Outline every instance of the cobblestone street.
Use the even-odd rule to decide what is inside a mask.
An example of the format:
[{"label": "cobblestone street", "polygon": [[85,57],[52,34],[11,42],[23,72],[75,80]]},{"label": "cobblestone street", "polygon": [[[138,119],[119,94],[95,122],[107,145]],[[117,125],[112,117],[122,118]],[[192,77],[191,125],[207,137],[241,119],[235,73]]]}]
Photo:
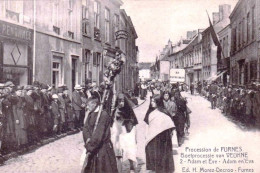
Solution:
[{"label": "cobblestone street", "polygon": [[61,139],[47,145],[41,147],[30,153],[6,161],[4,165],[0,167],[0,172],[17,173],[71,173],[75,173],[80,172],[81,168],[80,163],[80,157],[83,150],[83,146],[82,133],[77,133],[77,134],[65,137]]}]

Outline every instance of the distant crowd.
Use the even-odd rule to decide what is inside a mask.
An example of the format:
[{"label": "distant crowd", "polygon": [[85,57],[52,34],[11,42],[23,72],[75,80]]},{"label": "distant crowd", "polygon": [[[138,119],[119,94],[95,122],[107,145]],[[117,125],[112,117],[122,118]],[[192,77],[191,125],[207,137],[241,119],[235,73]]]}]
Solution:
[{"label": "distant crowd", "polygon": [[193,86],[191,86],[191,94],[195,90],[201,95],[208,99],[211,103],[211,108],[214,109],[219,108],[225,116],[228,116],[240,122],[249,127],[260,127],[260,84],[254,83],[250,85],[246,86],[232,85],[225,86],[221,83],[214,82],[210,84],[205,83],[198,83],[196,88],[192,89]]}]

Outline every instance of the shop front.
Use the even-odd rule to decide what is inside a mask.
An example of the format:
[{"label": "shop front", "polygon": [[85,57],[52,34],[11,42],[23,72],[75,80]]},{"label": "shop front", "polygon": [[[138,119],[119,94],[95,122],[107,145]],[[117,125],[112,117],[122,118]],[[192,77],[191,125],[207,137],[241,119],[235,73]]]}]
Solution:
[{"label": "shop front", "polygon": [[32,83],[32,54],[33,48],[32,50],[33,44],[33,30],[28,28],[13,24],[4,21],[0,21],[0,78],[0,82],[12,81],[16,85],[26,85]]}]

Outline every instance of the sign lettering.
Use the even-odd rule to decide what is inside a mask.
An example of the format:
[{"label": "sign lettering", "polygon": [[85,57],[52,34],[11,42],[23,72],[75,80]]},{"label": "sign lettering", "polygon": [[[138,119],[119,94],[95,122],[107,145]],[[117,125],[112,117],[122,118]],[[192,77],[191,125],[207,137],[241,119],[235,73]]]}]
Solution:
[{"label": "sign lettering", "polygon": [[11,37],[13,37],[17,39],[27,41],[32,42],[33,38],[33,33],[31,29],[28,29],[24,27],[19,26],[12,24],[6,22],[0,21],[0,35]]}]

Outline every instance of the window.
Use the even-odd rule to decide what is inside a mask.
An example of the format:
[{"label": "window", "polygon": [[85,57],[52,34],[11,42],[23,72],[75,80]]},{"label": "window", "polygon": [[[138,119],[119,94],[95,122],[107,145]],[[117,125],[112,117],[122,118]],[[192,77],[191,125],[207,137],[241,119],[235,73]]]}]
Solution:
[{"label": "window", "polygon": [[85,82],[92,81],[92,67],[91,54],[90,50],[84,49],[83,50],[83,66],[84,72]]},{"label": "window", "polygon": [[88,20],[83,20],[82,25],[82,29],[83,35],[91,36],[90,35],[90,25]]},{"label": "window", "polygon": [[119,42],[120,41],[116,40],[116,37],[114,33],[118,31],[119,29],[119,16],[115,14],[114,17],[114,31],[113,36],[115,37],[113,37],[115,41],[115,46],[118,47],[119,46]]},{"label": "window", "polygon": [[20,22],[19,17],[21,16],[19,15],[23,13],[23,1],[16,1],[10,0],[6,0],[4,1],[5,9],[6,9],[5,12],[5,16],[6,18],[11,20],[13,21]]},{"label": "window", "polygon": [[56,0],[53,2],[53,4],[52,17],[52,21],[54,26],[59,27],[59,2]]},{"label": "window", "polygon": [[69,38],[74,39],[74,32],[68,31],[68,34]]},{"label": "window", "polygon": [[72,71],[72,89],[77,83],[78,85],[78,67],[77,69],[78,61],[78,57],[72,56],[72,66],[71,71],[72,69],[71,73]]},{"label": "window", "polygon": [[89,20],[89,0],[85,0],[85,2],[84,0],[85,4],[83,4],[82,9],[82,18],[88,20]]},{"label": "window", "polygon": [[252,9],[252,40],[256,39],[255,38],[255,5]]},{"label": "window", "polygon": [[95,28],[100,29],[100,3],[96,1],[94,1],[94,27],[97,27]]},{"label": "window", "polygon": [[105,11],[105,42],[108,43],[110,42],[110,36],[109,38],[110,32],[110,13],[109,9],[106,8]]},{"label": "window", "polygon": [[235,53],[237,49],[236,50],[237,46],[237,36],[236,38],[237,32],[236,34],[237,28],[234,28],[232,32],[232,33],[233,40],[232,38],[233,42],[232,50],[233,48],[232,52]]},{"label": "window", "polygon": [[52,84],[56,87],[57,87],[62,84],[62,60],[61,62],[62,58],[63,57],[55,56],[53,57],[52,68]]},{"label": "window", "polygon": [[60,28],[55,26],[53,26],[53,30],[56,34],[60,35]]},{"label": "window", "polygon": [[253,60],[255,61],[251,61],[250,64],[250,80],[256,80],[257,78],[257,60]]},{"label": "window", "polygon": [[250,42],[250,37],[251,39],[250,34],[250,13],[248,13],[247,16],[247,43]]},{"label": "window", "polygon": [[73,8],[73,0],[69,0],[69,10],[72,10]]}]

